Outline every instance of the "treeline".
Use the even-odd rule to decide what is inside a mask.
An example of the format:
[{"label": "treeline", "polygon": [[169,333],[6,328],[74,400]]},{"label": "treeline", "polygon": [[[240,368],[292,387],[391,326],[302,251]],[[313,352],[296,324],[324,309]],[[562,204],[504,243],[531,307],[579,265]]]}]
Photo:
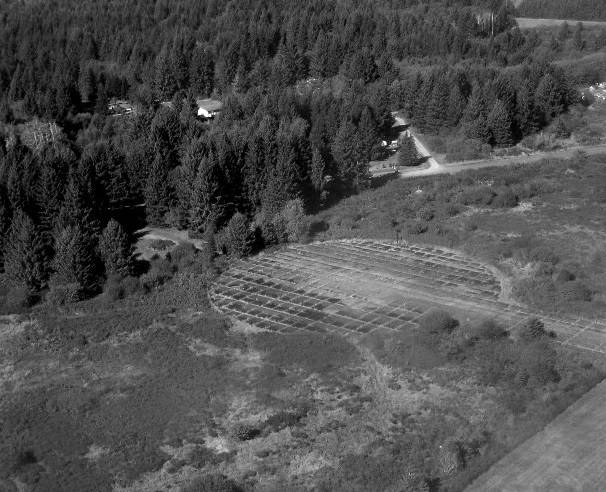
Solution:
[{"label": "treeline", "polygon": [[[383,138],[394,123],[390,110],[403,107],[426,132],[461,124],[469,137],[503,146],[547,123],[575,99],[563,73],[545,64],[528,63],[518,71],[501,71],[507,64],[522,64],[539,41],[515,28],[509,11],[502,5],[491,16],[462,1],[446,1],[433,4],[351,1],[246,0],[242,2],[177,0],[126,0],[118,10],[106,2],[55,0],[48,2],[4,2],[0,17],[0,149],[0,252],[7,281],[32,298],[48,288],[58,296],[78,298],[98,292],[105,278],[115,275],[128,276],[132,270],[129,237],[113,219],[129,207],[144,205],[148,223],[190,229],[194,234],[217,235],[217,247],[232,255],[247,253],[255,243],[260,246],[301,238],[305,215],[338,198],[368,186],[368,161],[384,156]],[[197,120],[195,98],[201,95],[220,95],[225,107],[212,124]],[[132,114],[116,117],[106,115],[109,97],[127,97],[139,103]],[[35,115],[60,124],[64,132],[52,125],[28,120]],[[403,69],[403,61],[420,63]],[[447,64],[458,69],[432,69]]]},{"label": "treeline", "polygon": [[525,0],[517,7],[517,14],[522,17],[539,18],[562,19],[584,20],[591,21],[606,21],[606,3],[602,0]]},{"label": "treeline", "polygon": [[567,109],[570,104],[578,101],[578,93],[563,70],[548,64],[533,63],[522,66],[515,70],[502,71],[490,70],[462,70],[446,68],[430,71],[424,75],[414,74],[395,83],[398,88],[398,103],[413,119],[416,126],[424,132],[436,134],[442,129],[461,125],[464,135],[468,138],[498,146],[508,145],[542,128]]},{"label": "treeline", "polygon": [[[52,285],[67,284],[82,297],[98,291],[104,278],[115,273],[107,258],[124,253],[120,261],[130,264],[129,241],[121,227],[111,220],[119,211],[144,203],[149,224],[186,228],[195,233],[235,238],[224,243],[228,254],[249,251],[253,243],[261,245],[301,239],[300,225],[307,210],[314,210],[334,196],[342,196],[367,186],[369,160],[381,149],[379,135],[392,125],[389,94],[384,87],[354,83],[337,98],[330,90],[281,91],[264,95],[260,89],[226,98],[223,112],[211,127],[195,119],[196,106],[186,99],[174,99],[175,106],[157,105],[130,117],[115,118],[96,115],[71,143],[64,135],[40,146],[26,146],[16,134],[7,134],[0,143],[0,215],[3,240],[0,245],[6,277],[11,285],[23,288],[32,296]],[[247,244],[235,246],[245,235]],[[119,273],[127,276],[130,266]],[[113,247],[118,253],[106,253]]]},{"label": "treeline", "polygon": [[286,86],[307,77],[329,77],[337,74],[371,81],[390,73],[396,60],[448,58],[452,63],[462,59],[496,60],[505,64],[510,57],[523,57],[522,43],[513,44],[507,39],[514,20],[504,6],[498,10],[492,23],[490,16],[478,15],[477,8],[460,6],[468,2],[438,2],[430,4],[357,1],[346,2],[314,0],[310,2],[255,0],[236,2],[221,0],[198,2],[191,0],[157,1],[128,0],[115,8],[105,1],[54,0],[49,2],[13,2],[5,0],[0,19],[0,92],[8,102],[23,101],[27,113],[61,120],[85,106],[102,112],[109,97],[129,97],[148,104],[154,100],[169,100],[179,89],[201,95],[217,90],[222,93],[254,87]]}]

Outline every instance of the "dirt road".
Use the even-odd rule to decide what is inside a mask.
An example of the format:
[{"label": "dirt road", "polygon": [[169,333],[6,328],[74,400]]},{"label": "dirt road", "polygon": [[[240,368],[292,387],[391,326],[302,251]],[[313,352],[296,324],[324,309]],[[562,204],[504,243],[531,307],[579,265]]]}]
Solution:
[{"label": "dirt road", "polygon": [[563,150],[544,152],[539,152],[531,155],[527,155],[490,159],[456,162],[443,164],[438,167],[423,169],[400,170],[400,178],[406,178],[447,173],[452,174],[463,171],[491,167],[499,167],[516,164],[522,164],[536,162],[546,158],[565,159],[574,157],[578,152],[582,152],[588,155],[606,154],[606,144],[592,146],[576,147]]},{"label": "dirt road", "polygon": [[[445,171],[442,165],[438,163],[424,144],[411,132],[411,136],[412,136],[420,156],[426,158],[426,160],[422,168],[413,168],[400,171],[401,174],[406,173],[407,176],[423,176],[444,173]],[[398,115],[394,115],[395,119],[395,126],[402,126],[408,128],[410,123],[403,117]]]},{"label": "dirt road", "polygon": [[571,27],[580,22],[586,27],[606,27],[606,22],[600,21],[583,21],[568,19],[569,20],[557,19],[531,18],[516,18],[516,20],[520,29],[528,29],[546,27],[556,27],[560,26],[564,23],[568,23]]}]

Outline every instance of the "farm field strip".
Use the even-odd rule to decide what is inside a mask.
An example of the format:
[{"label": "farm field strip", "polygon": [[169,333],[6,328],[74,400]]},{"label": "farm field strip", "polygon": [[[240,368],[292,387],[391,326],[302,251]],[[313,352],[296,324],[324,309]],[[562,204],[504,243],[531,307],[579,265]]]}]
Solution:
[{"label": "farm field strip", "polygon": [[403,246],[380,242],[362,241],[330,242],[304,245],[293,245],[271,254],[263,254],[237,264],[220,276],[210,290],[211,300],[216,308],[241,321],[260,328],[284,334],[305,331],[356,336],[378,329],[399,330],[417,326],[419,317],[432,308],[441,308],[476,319],[490,317],[510,328],[533,316],[543,320],[547,328],[557,333],[559,343],[596,352],[606,353],[606,322],[576,318],[559,318],[534,312],[523,307],[499,299],[500,285],[490,269],[455,252],[417,246]]}]

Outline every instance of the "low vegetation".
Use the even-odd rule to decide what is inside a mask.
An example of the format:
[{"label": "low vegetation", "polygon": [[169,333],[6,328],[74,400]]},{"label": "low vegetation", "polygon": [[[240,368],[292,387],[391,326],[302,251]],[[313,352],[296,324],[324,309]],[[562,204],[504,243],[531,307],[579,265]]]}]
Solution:
[{"label": "low vegetation", "polygon": [[604,309],[604,246],[602,242],[604,196],[601,185],[606,179],[602,156],[587,157],[581,153],[572,160],[550,160],[495,169],[465,172],[451,176],[392,181],[383,187],[352,197],[313,217],[312,228],[315,239],[332,239],[358,237],[372,237],[393,240],[399,239],[462,248],[491,262],[513,278],[511,295],[521,301],[548,311],[577,312],[592,316]]}]

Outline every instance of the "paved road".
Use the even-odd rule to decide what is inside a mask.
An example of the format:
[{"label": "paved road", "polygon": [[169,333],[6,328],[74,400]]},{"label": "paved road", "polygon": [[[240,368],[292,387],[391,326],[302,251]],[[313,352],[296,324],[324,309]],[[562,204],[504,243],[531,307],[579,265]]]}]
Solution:
[{"label": "paved road", "polygon": [[587,393],[542,430],[514,450],[494,465],[467,488],[465,492],[570,492],[574,491],[595,492],[606,490],[606,469],[605,465],[606,446],[606,382],[602,382]]}]

